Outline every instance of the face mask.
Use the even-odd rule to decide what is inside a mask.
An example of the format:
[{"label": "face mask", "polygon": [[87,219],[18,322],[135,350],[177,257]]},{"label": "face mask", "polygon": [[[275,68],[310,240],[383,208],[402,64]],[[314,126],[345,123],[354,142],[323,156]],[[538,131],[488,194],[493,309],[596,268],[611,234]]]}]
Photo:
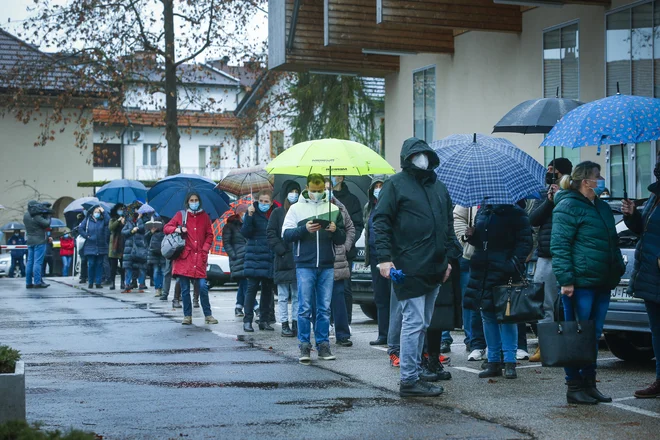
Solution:
[{"label": "face mask", "polygon": [[118,216],[122,216],[124,215],[124,211],[122,210],[118,210],[117,213]]},{"label": "face mask", "polygon": [[14,236],[18,236],[21,234],[19,232],[15,232],[14,235]]},{"label": "face mask", "polygon": [[288,199],[290,203],[295,203],[297,202],[299,198],[299,194],[296,192],[289,192],[287,198]]},{"label": "face mask", "polygon": [[411,161],[416,167],[420,169],[427,170],[429,165],[429,160],[426,154],[422,153],[417,153],[412,157]]},{"label": "face mask", "polygon": [[65,234],[64,233],[63,238],[68,239],[70,235],[69,234]]},{"label": "face mask", "polygon": [[377,188],[373,190],[373,195],[377,200],[379,197],[379,193],[380,195],[381,188]]},{"label": "face mask", "polygon": [[96,219],[100,219],[101,215],[100,213],[96,212],[93,215],[93,217]]},{"label": "face mask", "polygon": [[559,175],[555,173],[556,174],[550,173],[546,173],[546,177],[545,180],[547,185],[556,184],[558,184],[559,180],[560,180]]},{"label": "face mask", "polygon": [[331,178],[332,184],[333,187],[337,186],[337,178],[335,177],[333,177]]},{"label": "face mask", "polygon": [[600,198],[603,199],[609,199],[610,197],[610,195],[601,195]]},{"label": "face mask", "polygon": [[47,231],[47,236],[51,236],[51,232],[49,231]]},{"label": "face mask", "polygon": [[597,184],[596,188],[592,188],[597,197],[599,197],[604,191],[606,187],[605,182],[604,180],[596,180]]},{"label": "face mask", "polygon": [[189,208],[193,211],[197,211],[199,209],[200,203],[198,202],[193,202],[189,203]]},{"label": "face mask", "polygon": [[323,199],[323,196],[326,194],[323,192],[308,192],[311,201],[319,201]]},{"label": "face mask", "polygon": [[266,212],[269,210],[271,205],[268,203],[258,203],[258,206],[260,211],[265,213]]}]

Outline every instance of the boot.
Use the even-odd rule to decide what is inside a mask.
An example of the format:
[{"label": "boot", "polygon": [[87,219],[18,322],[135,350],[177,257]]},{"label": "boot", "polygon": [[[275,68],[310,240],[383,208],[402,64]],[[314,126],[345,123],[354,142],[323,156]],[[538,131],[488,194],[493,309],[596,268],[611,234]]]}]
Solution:
[{"label": "boot", "polygon": [[297,320],[293,320],[292,323],[292,328],[293,336],[296,337],[298,336],[298,327]]},{"label": "boot", "polygon": [[660,396],[660,380],[657,380],[647,388],[635,391],[634,396],[637,398],[655,398]]},{"label": "boot", "polygon": [[259,329],[261,330],[274,331],[274,329],[268,322],[264,322],[260,321],[259,324]]},{"label": "boot", "polygon": [[172,302],[172,307],[175,308],[182,308],[182,306],[180,302],[180,300],[176,299],[175,298]]},{"label": "boot", "polygon": [[540,347],[538,347],[535,353],[529,358],[529,362],[541,362],[541,351]]},{"label": "boot", "polygon": [[254,332],[254,330],[251,322],[245,322],[243,326],[244,332]]},{"label": "boot", "polygon": [[501,364],[499,363],[492,363],[488,362],[485,370],[479,373],[479,378],[489,378],[493,377],[502,376],[502,371]]},{"label": "boot", "polygon": [[198,300],[194,300],[193,303],[193,307],[196,308],[200,308],[200,305]]},{"label": "boot", "polygon": [[155,292],[155,297],[160,297],[162,294],[162,289],[156,289]]},{"label": "boot", "polygon": [[430,353],[428,361],[428,370],[433,373],[438,377],[438,380],[451,380],[451,372],[445,371],[443,365],[439,362],[439,353]]},{"label": "boot", "polygon": [[596,404],[599,402],[585,393],[584,384],[582,380],[574,380],[565,382],[568,388],[566,394],[567,402],[570,404]]},{"label": "boot", "polygon": [[608,403],[612,402],[612,397],[603,395],[596,387],[596,378],[594,375],[589,377],[585,377],[583,381],[585,394],[595,399],[599,402]]},{"label": "boot", "polygon": [[504,377],[507,379],[515,379],[517,378],[516,367],[516,363],[505,363],[505,368]]},{"label": "boot", "polygon": [[426,382],[435,382],[439,380],[438,375],[434,372],[429,370],[428,366],[429,364],[428,359],[422,356],[421,367],[421,371],[419,374],[419,380]]},{"label": "boot", "polygon": [[283,322],[282,325],[282,329],[281,333],[282,337],[292,337],[294,336],[292,331],[289,326],[289,323],[287,322]]}]

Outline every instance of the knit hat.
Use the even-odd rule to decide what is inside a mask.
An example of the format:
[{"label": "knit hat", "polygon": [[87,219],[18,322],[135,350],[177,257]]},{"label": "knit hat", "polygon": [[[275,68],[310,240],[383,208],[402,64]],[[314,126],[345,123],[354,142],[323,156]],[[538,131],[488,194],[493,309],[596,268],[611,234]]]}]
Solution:
[{"label": "knit hat", "polygon": [[547,165],[552,166],[555,170],[563,175],[571,175],[573,168],[571,161],[565,158],[556,158]]}]

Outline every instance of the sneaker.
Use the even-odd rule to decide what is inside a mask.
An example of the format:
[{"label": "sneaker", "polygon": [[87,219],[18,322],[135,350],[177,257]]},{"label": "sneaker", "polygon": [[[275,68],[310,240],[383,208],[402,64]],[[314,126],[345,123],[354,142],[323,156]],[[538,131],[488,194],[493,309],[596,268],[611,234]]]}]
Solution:
[{"label": "sneaker", "polygon": [[516,352],[516,359],[519,360],[529,360],[530,356],[528,352],[524,350],[518,349]]},{"label": "sneaker", "polygon": [[451,362],[451,358],[447,356],[441,355],[440,353],[439,358],[440,363],[444,364],[448,364]]},{"label": "sneaker", "polygon": [[400,367],[400,359],[398,354],[393,353],[389,355],[390,359],[390,365],[393,367]]},{"label": "sneaker", "polygon": [[235,317],[244,317],[244,313],[242,308],[236,307],[235,310]]},{"label": "sneaker", "polygon": [[318,358],[324,360],[334,360],[337,358],[331,352],[329,343],[328,342],[324,342],[319,345],[318,352]]},{"label": "sneaker", "polygon": [[133,292],[130,290],[132,289],[125,289],[120,292],[123,294],[125,294]]},{"label": "sneaker", "polygon": [[182,323],[182,325],[191,325],[192,323],[192,317],[190,316],[184,316]]},{"label": "sneaker", "polygon": [[162,294],[162,289],[156,289],[154,297],[160,297]]},{"label": "sneaker", "polygon": [[173,300],[172,303],[172,307],[175,308],[182,308],[181,302],[178,300]]},{"label": "sneaker", "polygon": [[634,397],[639,398],[653,398],[660,397],[660,380],[656,380],[656,381],[646,388],[644,389],[638,390],[634,392]]},{"label": "sneaker", "polygon": [[311,344],[307,343],[303,343],[300,345],[300,349],[301,355],[300,353],[299,361],[301,364],[308,365],[311,363]]},{"label": "sneaker", "polygon": [[336,345],[344,347],[349,347],[353,346],[353,342],[349,339],[345,339],[343,340],[338,340],[336,341]]},{"label": "sneaker", "polygon": [[208,324],[218,324],[219,322],[218,320],[211,315],[205,317],[205,323]]},{"label": "sneaker", "polygon": [[401,381],[399,393],[401,397],[434,397],[438,396],[444,392],[444,389],[441,387],[435,386],[421,380],[418,380],[410,385]]},{"label": "sneaker", "polygon": [[443,353],[447,353],[451,352],[451,342],[447,341],[442,341],[441,343],[440,352]]},{"label": "sneaker", "polygon": [[481,361],[487,359],[487,350],[485,349],[476,349],[478,350],[473,350],[468,356],[468,361]]}]

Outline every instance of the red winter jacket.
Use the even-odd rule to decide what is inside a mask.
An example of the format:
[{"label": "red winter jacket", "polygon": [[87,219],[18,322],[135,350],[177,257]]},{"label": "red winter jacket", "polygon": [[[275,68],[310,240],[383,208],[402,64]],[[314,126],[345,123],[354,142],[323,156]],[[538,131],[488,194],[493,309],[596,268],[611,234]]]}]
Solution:
[{"label": "red winter jacket", "polygon": [[[192,278],[205,279],[209,251],[212,245],[213,241],[212,223],[208,214],[202,211],[196,214],[188,210],[186,223],[187,233],[184,235],[186,244],[183,253],[173,263],[173,267],[172,272],[173,276],[181,276]],[[164,226],[163,232],[166,234],[171,234],[175,232],[176,228],[182,225],[182,215],[179,211],[170,222]]]},{"label": "red winter jacket", "polygon": [[60,256],[72,256],[74,253],[74,247],[75,243],[73,238],[62,238],[64,237],[60,238]]}]

